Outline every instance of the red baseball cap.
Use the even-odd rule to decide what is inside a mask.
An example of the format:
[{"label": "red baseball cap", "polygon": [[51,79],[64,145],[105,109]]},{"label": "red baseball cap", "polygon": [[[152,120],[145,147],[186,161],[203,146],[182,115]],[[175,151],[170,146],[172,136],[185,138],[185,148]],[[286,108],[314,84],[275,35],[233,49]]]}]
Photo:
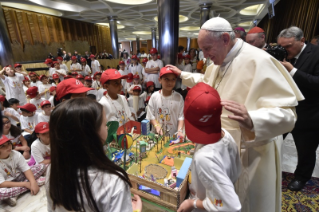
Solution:
[{"label": "red baseball cap", "polygon": [[156,48],[152,48],[150,51],[150,54],[157,54],[157,52],[158,52]]},{"label": "red baseball cap", "polygon": [[93,88],[89,88],[85,87],[84,86],[79,80],[72,78],[64,80],[62,82],[57,85],[56,92],[56,99],[59,100],[63,97],[68,94],[77,94],[84,93],[90,90],[94,90]]},{"label": "red baseball cap", "polygon": [[85,58],[81,58],[81,62],[86,62],[86,59]]},{"label": "red baseball cap", "polygon": [[66,75],[65,74],[64,79],[69,79],[73,77],[70,75]]},{"label": "red baseball cap", "polygon": [[59,79],[59,78],[58,74],[53,74],[52,77],[54,79]]},{"label": "red baseball cap", "polygon": [[92,77],[91,76],[87,76],[83,79],[86,81],[92,81]]},{"label": "red baseball cap", "polygon": [[178,55],[178,59],[184,59],[184,57],[180,52]]},{"label": "red baseball cap", "polygon": [[137,60],[138,59],[136,55],[132,55],[131,59]]},{"label": "red baseball cap", "polygon": [[200,82],[193,87],[188,93],[185,99],[184,109],[185,125],[185,130],[188,137],[192,142],[196,143],[205,144],[209,144],[217,142],[221,137],[221,117],[222,109],[220,97],[218,93],[215,89],[208,85],[202,82]]},{"label": "red baseball cap", "polygon": [[76,76],[76,79],[84,79],[84,76],[80,74]]},{"label": "red baseball cap", "polygon": [[39,78],[39,79],[41,82],[43,78],[48,76],[44,75],[41,75]]},{"label": "red baseball cap", "polygon": [[170,68],[163,67],[162,69],[161,67],[160,73],[160,77],[161,77],[166,74],[174,74],[177,78],[178,75],[174,72],[169,69]]},{"label": "red baseball cap", "polygon": [[133,91],[136,90],[141,91],[141,87],[137,85],[138,86],[133,87]]},{"label": "red baseball cap", "polygon": [[133,79],[140,79],[139,75],[137,74],[133,76]]},{"label": "red baseball cap", "polygon": [[53,63],[54,62],[50,59],[46,59],[44,63],[47,64]]},{"label": "red baseball cap", "polygon": [[147,63],[148,61],[148,59],[147,58],[143,58],[142,63]]},{"label": "red baseball cap", "polygon": [[3,95],[0,95],[0,102],[4,102],[6,99]]},{"label": "red baseball cap", "polygon": [[95,55],[92,54],[88,57],[91,58],[95,58]]},{"label": "red baseball cap", "polygon": [[94,78],[95,80],[96,75],[101,75],[103,73],[99,72],[98,72],[94,73],[93,79]]},{"label": "red baseball cap", "polygon": [[51,105],[51,102],[47,100],[45,100],[40,103],[41,108],[46,105]]},{"label": "red baseball cap", "polygon": [[186,54],[184,58],[187,59],[185,58],[190,59],[191,59],[191,56],[187,54],[187,56]]},{"label": "red baseball cap", "polygon": [[102,85],[108,81],[111,80],[123,79],[127,78],[127,75],[123,75],[123,76],[120,74],[118,70],[114,69],[108,69],[106,70],[102,73],[102,75],[100,81]]},{"label": "red baseball cap", "polygon": [[133,74],[131,73],[130,72],[127,76],[127,82],[129,82],[129,83],[133,81]]},{"label": "red baseball cap", "polygon": [[125,62],[123,61],[119,61],[119,65],[125,65]]},{"label": "red baseball cap", "polygon": [[22,65],[18,63],[16,63],[15,65],[14,63],[14,68],[19,67],[23,66]]},{"label": "red baseball cap", "polygon": [[56,90],[56,86],[51,86],[49,90],[51,92],[52,92]]},{"label": "red baseball cap", "polygon": [[71,75],[78,75],[78,72],[72,72]]},{"label": "red baseball cap", "polygon": [[45,122],[42,122],[38,123],[35,127],[34,132],[37,133],[45,133],[49,131],[49,123]]},{"label": "red baseball cap", "polygon": [[150,87],[151,86],[155,86],[154,82],[152,81],[148,81],[146,84],[146,88]]},{"label": "red baseball cap", "polygon": [[33,98],[37,96],[38,94],[38,87],[34,86],[33,87],[29,87],[26,92],[27,95],[31,97],[29,98]]},{"label": "red baseball cap", "polygon": [[28,110],[26,111],[33,112],[37,110],[37,109],[35,105],[30,103],[28,103],[22,106],[18,106],[18,108]]},{"label": "red baseball cap", "polygon": [[58,58],[57,56],[57,59],[63,61],[63,58],[59,56]]},{"label": "red baseball cap", "polygon": [[29,75],[29,76],[34,75],[34,76],[38,75],[34,72],[30,72]]},{"label": "red baseball cap", "polygon": [[72,60],[77,60],[77,57],[76,56],[72,56],[71,59]]},{"label": "red baseball cap", "polygon": [[1,145],[11,140],[13,140],[8,138],[4,135],[3,134],[0,138],[0,145]]},{"label": "red baseball cap", "polygon": [[28,77],[24,76],[24,78],[23,82],[27,81],[31,81],[30,80]]},{"label": "red baseball cap", "polygon": [[57,61],[53,61],[54,66],[56,64],[61,64]]}]

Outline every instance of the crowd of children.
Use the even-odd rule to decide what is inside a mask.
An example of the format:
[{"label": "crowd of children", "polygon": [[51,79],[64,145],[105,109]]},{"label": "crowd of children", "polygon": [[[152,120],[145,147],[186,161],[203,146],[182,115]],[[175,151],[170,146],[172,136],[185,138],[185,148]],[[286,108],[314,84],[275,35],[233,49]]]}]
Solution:
[{"label": "crowd of children", "polygon": [[[3,119],[3,134],[0,140],[0,198],[14,207],[18,195],[28,190],[35,195],[39,190],[39,186],[44,184],[43,172],[47,169],[47,177],[46,187],[49,211],[123,211],[142,210],[141,199],[135,195],[132,201],[129,191],[131,184],[125,171],[110,161],[103,152],[103,146],[107,136],[106,122],[118,121],[120,126],[131,120],[135,121],[150,120],[153,133],[175,135],[181,138],[185,137],[185,129],[189,139],[196,143],[196,151],[191,168],[193,180],[189,181],[192,198],[182,203],[179,211],[191,211],[195,209],[210,211],[239,211],[240,205],[233,184],[238,177],[240,169],[237,147],[229,133],[220,127],[221,108],[218,93],[210,87],[200,83],[191,90],[185,99],[188,90],[173,71],[163,66],[163,62],[159,59],[157,50],[153,47],[150,51],[152,60],[144,58],[141,64],[138,57],[134,55],[129,59],[124,57],[119,63],[119,69],[108,69],[102,72],[99,62],[91,55],[91,67],[87,66],[86,59],[82,57],[80,65],[75,55],[71,59],[70,73],[59,57],[56,62],[48,58],[45,62],[49,68],[49,76],[22,72],[20,64],[16,64],[14,69],[8,65],[0,73],[0,77],[5,86],[6,96],[0,96],[0,100]],[[178,67],[185,71],[192,72],[191,56],[178,55]],[[214,180],[214,170],[224,179],[223,183]],[[216,199],[223,199],[223,204],[216,210]],[[201,101],[210,102],[203,105]]]}]

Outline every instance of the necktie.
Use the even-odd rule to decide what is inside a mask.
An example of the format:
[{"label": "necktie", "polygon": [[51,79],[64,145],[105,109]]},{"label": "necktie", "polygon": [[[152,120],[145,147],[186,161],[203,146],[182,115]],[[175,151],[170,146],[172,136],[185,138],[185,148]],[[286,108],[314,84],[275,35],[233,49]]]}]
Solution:
[{"label": "necktie", "polygon": [[296,58],[292,58],[290,61],[291,64],[294,65],[295,65],[295,64],[297,60]]}]

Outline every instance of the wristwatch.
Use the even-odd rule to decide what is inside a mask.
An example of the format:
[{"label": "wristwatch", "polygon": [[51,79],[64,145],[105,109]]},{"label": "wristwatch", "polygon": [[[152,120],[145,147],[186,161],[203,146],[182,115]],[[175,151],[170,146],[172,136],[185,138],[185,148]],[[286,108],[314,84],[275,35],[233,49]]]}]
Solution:
[{"label": "wristwatch", "polygon": [[193,203],[194,208],[197,209],[197,208],[196,204],[197,200],[196,198]]}]

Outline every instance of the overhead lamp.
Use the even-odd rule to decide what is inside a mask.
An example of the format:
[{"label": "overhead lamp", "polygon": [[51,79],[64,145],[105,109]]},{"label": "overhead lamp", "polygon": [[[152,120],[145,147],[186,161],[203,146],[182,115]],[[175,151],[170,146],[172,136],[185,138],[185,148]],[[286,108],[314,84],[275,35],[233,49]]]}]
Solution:
[{"label": "overhead lamp", "polygon": [[[126,27],[123,25],[117,24],[117,29],[122,29]],[[101,25],[109,27],[109,23],[98,23],[96,24]]]},{"label": "overhead lamp", "polygon": [[193,33],[194,35],[198,35],[200,33]]},{"label": "overhead lamp", "polygon": [[149,31],[135,31],[131,33],[134,33],[132,34],[143,35],[149,35],[152,33]]},{"label": "overhead lamp", "polygon": [[135,38],[125,38],[126,40],[135,41],[137,39]]},{"label": "overhead lamp", "polygon": [[252,22],[250,21],[246,21],[248,22],[243,22],[238,24],[238,26],[243,27],[247,27],[251,26]]},{"label": "overhead lamp", "polygon": [[245,8],[240,11],[240,14],[243,15],[257,15],[259,13],[263,6],[263,4],[255,4],[257,5],[253,5]]},{"label": "overhead lamp", "polygon": [[62,16],[63,14],[62,12],[55,10],[39,6],[30,5],[26,4],[17,3],[5,2],[1,2],[1,5],[4,6],[30,11],[44,14],[56,16]]},{"label": "overhead lamp", "polygon": [[104,1],[120,4],[132,5],[136,5],[145,4],[150,2],[153,0],[133,0],[135,1],[129,0],[106,0]]},{"label": "overhead lamp", "polygon": [[200,30],[200,27],[195,26],[197,27],[193,26],[187,26],[185,27],[181,27],[180,30],[185,31],[196,31]]},{"label": "overhead lamp", "polygon": [[[179,15],[179,23],[185,22],[189,19],[188,18],[187,16]],[[155,21],[158,21],[158,17],[156,15],[154,18]]]},{"label": "overhead lamp", "polygon": [[77,12],[81,12],[87,9],[87,8],[76,5],[71,4],[62,2],[58,2],[49,0],[29,0],[29,1],[37,4],[42,6],[56,9],[66,11]]}]

